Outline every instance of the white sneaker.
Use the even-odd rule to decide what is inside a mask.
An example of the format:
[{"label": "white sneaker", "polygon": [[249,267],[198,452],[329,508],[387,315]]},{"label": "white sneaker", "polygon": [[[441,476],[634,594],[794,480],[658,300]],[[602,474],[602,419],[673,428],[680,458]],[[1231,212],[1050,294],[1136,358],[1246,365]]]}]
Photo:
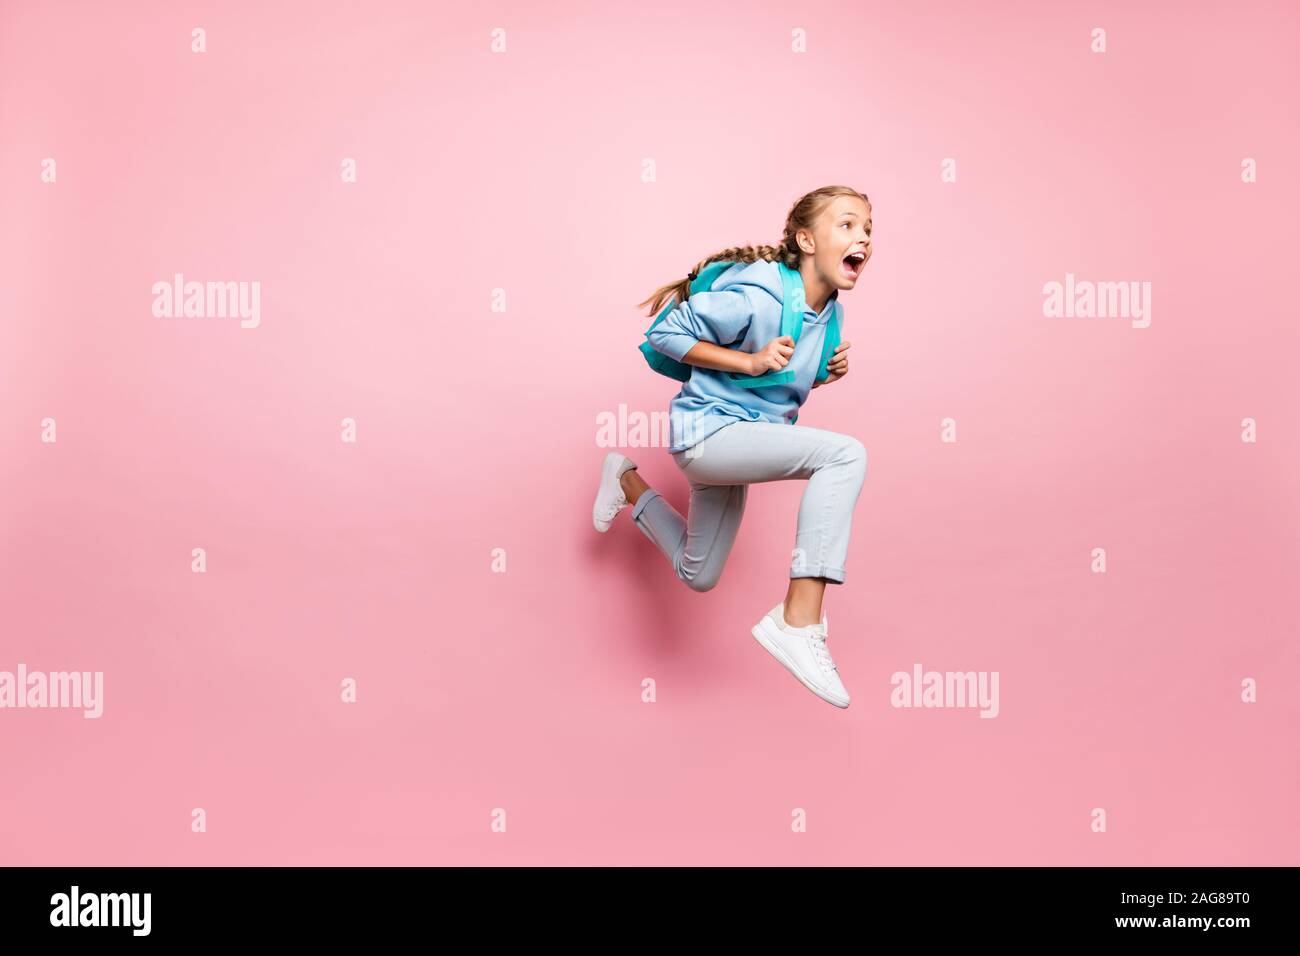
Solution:
[{"label": "white sneaker", "polygon": [[848,708],[850,699],[827,648],[828,624],[824,613],[822,623],[797,627],[790,627],[784,620],[784,600],[758,622],[752,629],[753,636],[806,687],[821,698],[840,708]]},{"label": "white sneaker", "polygon": [[622,454],[612,451],[607,454],[602,466],[600,481],[593,507],[593,522],[596,530],[603,533],[608,530],[617,514],[629,503],[621,488],[620,479],[623,473],[635,467],[635,463]]}]

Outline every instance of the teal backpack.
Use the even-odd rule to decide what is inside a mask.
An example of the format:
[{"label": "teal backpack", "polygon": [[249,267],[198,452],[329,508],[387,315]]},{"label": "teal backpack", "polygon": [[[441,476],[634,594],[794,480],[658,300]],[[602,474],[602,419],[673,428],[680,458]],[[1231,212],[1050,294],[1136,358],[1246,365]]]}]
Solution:
[{"label": "teal backpack", "polygon": [[[802,330],[805,301],[801,276],[783,263],[778,263],[783,287],[783,304],[780,335],[790,337],[797,344]],[[647,339],[639,347],[651,369],[679,381],[689,380],[693,366],[675,360],[653,348]],[[828,376],[828,364],[832,354],[841,341],[841,306],[836,300],[826,328],[820,366],[815,381],[824,381]],[[726,372],[737,387],[752,388],[789,384],[794,380],[795,372],[787,367],[779,370],[770,370],[760,376],[748,376],[738,373]],[[720,261],[709,264],[690,284],[690,294],[710,290],[713,283],[720,274],[735,263],[731,261]],[[680,304],[674,300],[665,306],[647,329],[646,335]]]}]

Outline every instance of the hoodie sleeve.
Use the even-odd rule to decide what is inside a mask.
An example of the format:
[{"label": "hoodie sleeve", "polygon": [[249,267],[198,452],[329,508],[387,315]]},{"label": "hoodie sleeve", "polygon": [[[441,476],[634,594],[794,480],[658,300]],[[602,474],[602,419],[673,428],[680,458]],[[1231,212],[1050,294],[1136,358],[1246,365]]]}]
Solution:
[{"label": "hoodie sleeve", "polygon": [[755,287],[741,284],[718,291],[697,292],[676,307],[647,334],[652,348],[679,362],[700,340],[727,347],[743,338],[755,314]]}]

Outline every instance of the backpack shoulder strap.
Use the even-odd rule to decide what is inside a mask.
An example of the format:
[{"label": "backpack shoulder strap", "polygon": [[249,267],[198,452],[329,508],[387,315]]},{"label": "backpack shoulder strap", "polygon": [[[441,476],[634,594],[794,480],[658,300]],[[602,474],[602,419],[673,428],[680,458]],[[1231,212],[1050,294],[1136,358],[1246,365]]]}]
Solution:
[{"label": "backpack shoulder strap", "polygon": [[[843,306],[836,299],[825,333],[820,366],[819,370],[815,377],[815,382],[825,381],[829,376],[827,365],[836,347],[841,343]],[[796,412],[791,421],[792,424],[796,424],[800,413]]]},{"label": "backpack shoulder strap", "polygon": [[841,343],[842,327],[842,307],[837,299],[834,303],[831,315],[828,320],[823,345],[819,369],[815,377],[815,381],[823,381],[828,378],[828,364],[834,351]]},{"label": "backpack shoulder strap", "polygon": [[783,293],[783,306],[781,328],[781,334],[790,336],[797,343],[802,330],[804,312],[807,307],[801,275],[783,263],[779,263],[779,269],[782,281]]}]

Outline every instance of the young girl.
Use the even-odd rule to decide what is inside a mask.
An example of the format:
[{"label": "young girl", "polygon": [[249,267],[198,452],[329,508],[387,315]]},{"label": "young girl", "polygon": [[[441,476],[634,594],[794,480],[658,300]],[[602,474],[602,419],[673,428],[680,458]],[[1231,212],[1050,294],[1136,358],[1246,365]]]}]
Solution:
[{"label": "young girl", "polygon": [[[848,372],[846,340],[831,355],[827,379],[816,383],[826,330],[840,290],[853,289],[871,253],[871,207],[866,196],[846,186],[829,186],[804,195],[790,210],[780,246],[733,247],[702,260],[686,278],[659,288],[645,303],[654,317],[672,295],[679,305],[647,333],[652,348],[693,368],[670,406],[671,455],[690,483],[691,496],[686,520],[638,475],[634,461],[614,451],[605,458],[593,511],[596,530],[607,531],[618,512],[631,503],[633,523],[666,555],[678,577],[694,590],[706,591],[716,585],[738,532],[750,483],[794,479],[809,481],[802,497],[787,595],[752,628],[752,635],[809,690],[838,707],[847,707],[850,699],[826,646],[827,622],[821,610],[826,583],[843,583],[853,512],[866,472],[866,450],[857,438],[792,423],[812,388],[838,381]],[[779,262],[798,272],[803,284],[803,325],[797,343],[780,333],[784,297]],[[796,374],[788,384],[739,388],[728,373],[753,376],[788,368]],[[716,279],[711,290],[690,295],[690,281],[712,261],[736,261]]]}]

